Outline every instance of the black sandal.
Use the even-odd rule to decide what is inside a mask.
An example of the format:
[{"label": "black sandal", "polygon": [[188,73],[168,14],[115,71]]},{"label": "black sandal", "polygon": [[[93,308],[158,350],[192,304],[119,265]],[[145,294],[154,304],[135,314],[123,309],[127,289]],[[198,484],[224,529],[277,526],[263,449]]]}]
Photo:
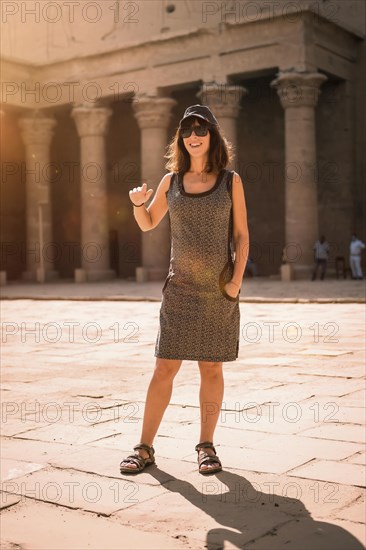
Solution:
[{"label": "black sandal", "polygon": [[[200,455],[201,449],[208,448],[213,450],[216,455],[216,451],[214,446],[213,446],[212,442],[205,441],[196,445],[195,448],[198,454],[198,459],[197,457],[199,468],[199,473],[206,475],[218,472],[222,470],[222,465],[220,460],[218,456],[212,456],[205,452]],[[209,464],[217,464],[217,468],[206,468],[202,469],[201,466],[203,465],[207,465]]]},{"label": "black sandal", "polygon": [[[133,447],[134,450],[142,449],[147,451],[150,457],[144,458],[137,453],[130,455],[125,459],[121,461],[120,466],[120,473],[138,473],[144,470],[148,466],[155,463],[155,459],[154,455],[155,451],[153,446],[149,446],[143,443],[141,443]],[[137,468],[131,468],[122,465],[125,463],[136,464]]]}]

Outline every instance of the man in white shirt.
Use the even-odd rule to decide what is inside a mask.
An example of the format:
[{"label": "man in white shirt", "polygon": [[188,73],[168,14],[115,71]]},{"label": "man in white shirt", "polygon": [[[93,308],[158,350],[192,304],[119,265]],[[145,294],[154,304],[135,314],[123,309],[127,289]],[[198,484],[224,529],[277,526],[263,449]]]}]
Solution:
[{"label": "man in white shirt", "polygon": [[350,266],[352,273],[352,279],[356,279],[363,280],[363,274],[361,266],[361,251],[365,248],[365,244],[360,240],[358,238],[356,234],[354,233],[351,240],[350,247],[350,255],[349,260]]},{"label": "man in white shirt", "polygon": [[321,268],[320,279],[324,280],[326,269],[329,252],[329,246],[325,239],[325,235],[322,235],[319,240],[316,241],[313,248],[314,252],[314,256],[315,264],[314,269],[311,280],[314,281],[317,276],[317,272],[319,267]]}]

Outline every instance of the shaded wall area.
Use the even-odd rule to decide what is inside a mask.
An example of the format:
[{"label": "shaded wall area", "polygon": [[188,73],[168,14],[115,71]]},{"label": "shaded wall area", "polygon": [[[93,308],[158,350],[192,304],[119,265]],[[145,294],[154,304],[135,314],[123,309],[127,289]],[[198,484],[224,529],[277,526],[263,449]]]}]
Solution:
[{"label": "shaded wall area", "polygon": [[169,139],[173,137],[186,108],[192,105],[201,103],[197,95],[201,86],[198,82],[196,85],[191,85],[190,87],[174,90],[170,95],[173,99],[177,101],[177,105],[175,107],[172,111],[172,116],[169,127],[168,131]]},{"label": "shaded wall area", "polygon": [[108,214],[110,238],[110,263],[119,278],[135,278],[135,268],[141,265],[141,231],[133,215],[133,209],[129,197],[129,190],[141,185],[140,150],[140,132],[137,121],[133,113],[131,99],[117,101],[110,105],[113,110],[106,139],[107,177],[108,207]]},{"label": "shaded wall area", "polygon": [[50,198],[52,206],[53,230],[53,240],[55,244],[55,253],[54,262],[60,278],[74,278],[74,269],[81,266],[81,208],[80,185],[80,142],[74,121],[71,117],[71,107],[66,107],[56,111],[57,124],[56,124],[50,150],[50,155],[52,166],[52,172],[50,184]]},{"label": "shaded wall area", "polygon": [[0,269],[7,271],[7,280],[16,280],[20,278],[22,273],[26,268],[26,195],[25,152],[18,125],[18,113],[4,109],[1,121],[0,143],[1,157],[0,218],[1,251],[0,260]]},{"label": "shaded wall area", "polygon": [[[354,229],[366,245],[366,177],[366,157],[365,153],[366,149],[365,114],[366,80],[366,40],[359,41],[357,56],[357,65],[355,68],[355,78],[354,82],[355,100],[352,113],[355,124],[354,146],[355,152],[355,174],[353,187],[354,205]],[[366,271],[366,254],[364,250],[363,255],[363,270]]]},{"label": "shaded wall area", "polygon": [[348,251],[353,226],[357,225],[353,205],[353,191],[355,176],[354,164],[355,160],[353,142],[354,138],[353,113],[354,97],[350,83],[336,79],[328,75],[328,80],[321,86],[321,92],[316,110],[316,132],[318,165],[317,170],[318,208],[318,215],[319,235],[324,234],[330,246],[330,251],[328,264],[330,268],[335,268],[335,257],[343,256],[348,266]]},{"label": "shaded wall area", "polygon": [[237,128],[238,136],[237,153],[234,162],[234,168],[240,175],[244,184],[247,210],[250,241],[249,254],[257,266],[258,275],[267,276],[273,274],[277,274],[281,264],[282,252],[285,242],[284,147],[284,114],[276,92],[270,85],[275,75],[247,80],[243,80],[239,83],[249,91],[241,100],[241,108],[238,119]]}]

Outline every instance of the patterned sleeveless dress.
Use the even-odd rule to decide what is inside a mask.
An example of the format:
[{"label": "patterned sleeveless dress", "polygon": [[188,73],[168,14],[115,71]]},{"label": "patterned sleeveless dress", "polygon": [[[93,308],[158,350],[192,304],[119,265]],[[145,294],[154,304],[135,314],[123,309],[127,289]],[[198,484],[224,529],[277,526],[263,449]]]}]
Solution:
[{"label": "patterned sleeveless dress", "polygon": [[231,192],[233,173],[223,168],[218,175],[215,184],[210,190],[199,193],[189,193],[184,190],[182,173],[173,173],[169,189],[166,193],[170,220],[171,244],[169,271],[162,288],[162,299],[159,316],[160,323],[155,346],[155,356],[160,358],[217,362],[234,361],[238,357],[240,324],[239,295],[234,299],[224,291],[224,285],[232,278],[234,263],[232,229],[233,225]]}]

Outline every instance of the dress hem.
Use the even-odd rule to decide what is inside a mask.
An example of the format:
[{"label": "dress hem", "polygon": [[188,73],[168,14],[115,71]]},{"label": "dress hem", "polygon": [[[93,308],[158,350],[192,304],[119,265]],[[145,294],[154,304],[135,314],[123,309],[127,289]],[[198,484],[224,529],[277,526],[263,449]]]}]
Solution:
[{"label": "dress hem", "polygon": [[205,358],[199,357],[201,358],[184,356],[178,357],[177,356],[171,357],[163,356],[154,354],[154,357],[156,357],[164,359],[179,360],[196,361],[219,362],[229,362],[234,361],[238,359],[238,357],[232,358]]}]

